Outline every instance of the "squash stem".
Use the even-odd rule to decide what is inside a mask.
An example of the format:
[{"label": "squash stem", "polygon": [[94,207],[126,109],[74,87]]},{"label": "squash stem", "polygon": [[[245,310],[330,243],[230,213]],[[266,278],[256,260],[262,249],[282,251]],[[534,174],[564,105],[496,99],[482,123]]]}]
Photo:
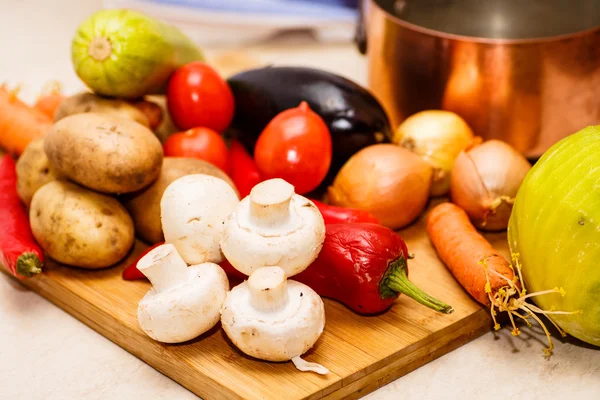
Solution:
[{"label": "squash stem", "polygon": [[88,53],[90,57],[97,61],[101,62],[109,58],[112,53],[112,47],[111,43],[107,37],[98,36],[92,39],[88,47]]}]

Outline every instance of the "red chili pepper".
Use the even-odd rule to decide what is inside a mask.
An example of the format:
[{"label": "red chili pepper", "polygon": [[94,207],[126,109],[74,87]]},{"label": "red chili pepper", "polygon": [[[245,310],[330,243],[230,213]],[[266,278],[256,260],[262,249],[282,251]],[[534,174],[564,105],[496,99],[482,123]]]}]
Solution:
[{"label": "red chili pepper", "polygon": [[[432,297],[425,293],[408,280],[407,260],[408,256],[406,244],[394,231],[381,225],[365,223],[326,224],[326,234],[323,247],[317,259],[303,272],[290,278],[308,285],[321,296],[338,301],[359,314],[377,314],[389,308],[401,292],[422,304],[437,311],[448,313],[453,311],[452,307]],[[241,273],[233,268],[227,261],[220,264],[232,278],[245,279]]]},{"label": "red chili pepper", "polygon": [[161,242],[153,245],[148,248],[143,252],[129,265],[123,270],[122,275],[123,280],[135,280],[146,279],[146,276],[142,272],[137,269],[137,265],[140,259],[150,252],[152,250],[161,245],[165,242]]},{"label": "red chili pepper", "polygon": [[229,169],[231,178],[240,193],[240,196],[243,198],[249,195],[252,188],[263,180],[259,171],[253,158],[237,140],[232,140],[230,144],[229,153],[229,160],[230,164]]},{"label": "red chili pepper", "polygon": [[378,224],[380,223],[378,219],[370,213],[366,211],[357,209],[334,206],[323,203],[317,200],[311,199],[311,200],[317,207],[323,216],[325,224],[350,223],[373,223]]},{"label": "red chili pepper", "polygon": [[35,240],[32,233],[27,212],[17,195],[16,186],[17,179],[14,160],[7,154],[0,162],[0,263],[12,274],[20,278],[32,277],[42,272],[44,260],[44,255],[42,250]]}]

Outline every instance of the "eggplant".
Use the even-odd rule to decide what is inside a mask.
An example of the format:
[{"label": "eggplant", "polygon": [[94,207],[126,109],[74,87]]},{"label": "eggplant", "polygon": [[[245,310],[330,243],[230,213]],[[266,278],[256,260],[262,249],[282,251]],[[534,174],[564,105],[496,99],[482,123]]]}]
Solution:
[{"label": "eggplant", "polygon": [[271,66],[242,72],[229,78],[228,82],[234,94],[236,107],[232,127],[234,134],[252,154],[259,135],[270,121],[278,114],[284,110],[298,106],[302,101],[306,101],[312,110],[321,116],[330,129],[333,147],[333,159],[326,182],[330,182],[341,167],[351,156],[363,148],[376,143],[387,143],[391,141],[392,133],[388,116],[379,102],[371,93],[361,86],[345,78],[329,72],[305,67],[274,67]]}]

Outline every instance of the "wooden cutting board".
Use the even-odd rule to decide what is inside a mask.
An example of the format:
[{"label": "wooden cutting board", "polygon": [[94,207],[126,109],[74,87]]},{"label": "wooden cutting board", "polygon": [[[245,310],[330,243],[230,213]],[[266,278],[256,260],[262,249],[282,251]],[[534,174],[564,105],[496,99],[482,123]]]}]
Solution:
[{"label": "wooden cutting board", "polygon": [[[489,330],[491,326],[487,311],[480,307],[465,294],[437,257],[424,230],[424,217],[417,223],[400,233],[406,241],[409,249],[417,257],[409,262],[410,279],[430,294],[453,306],[456,311],[448,316],[435,312],[402,295],[390,310],[378,316],[359,316],[334,301],[326,300],[326,328],[316,346],[305,355],[305,359],[325,365],[331,372],[325,376],[297,371],[291,363],[273,363],[255,360],[244,355],[229,342],[219,325],[199,338],[185,344],[169,345],[153,341],[140,330],[136,317],[137,303],[151,286],[145,281],[122,281],[121,270],[146,247],[139,241],[130,256],[120,266],[100,271],[89,271],[65,267],[49,262],[45,273],[23,283],[98,332],[190,390],[205,399],[324,399],[358,398],[456,348]],[[494,234],[487,237],[504,255],[508,254],[505,234]]]}]

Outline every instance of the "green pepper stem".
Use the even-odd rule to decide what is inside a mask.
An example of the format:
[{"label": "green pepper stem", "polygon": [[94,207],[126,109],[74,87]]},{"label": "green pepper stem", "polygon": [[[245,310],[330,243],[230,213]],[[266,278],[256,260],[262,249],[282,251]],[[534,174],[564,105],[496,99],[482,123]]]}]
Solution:
[{"label": "green pepper stem", "polygon": [[16,264],[16,272],[21,276],[29,278],[34,276],[42,272],[42,267],[43,265],[39,258],[33,253],[29,252],[25,253],[18,257]]},{"label": "green pepper stem", "polygon": [[401,258],[390,264],[390,268],[383,280],[381,285],[382,292],[386,289],[399,293],[405,294],[421,304],[436,311],[448,314],[452,313],[454,311],[451,306],[429,295],[413,284],[408,278],[406,271],[406,260]]}]

